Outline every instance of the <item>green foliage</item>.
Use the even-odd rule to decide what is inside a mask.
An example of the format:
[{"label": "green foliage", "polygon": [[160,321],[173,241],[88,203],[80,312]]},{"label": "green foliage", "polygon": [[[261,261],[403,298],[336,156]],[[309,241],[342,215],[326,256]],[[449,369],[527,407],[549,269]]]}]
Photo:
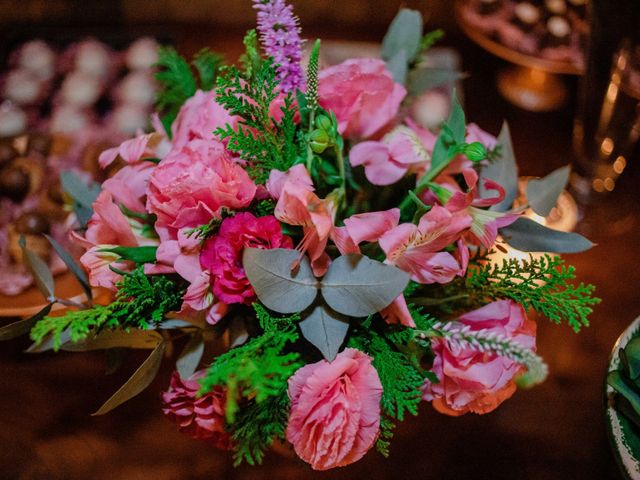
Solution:
[{"label": "green foliage", "polygon": [[466,286],[472,299],[480,300],[511,299],[523,305],[527,310],[532,309],[544,315],[556,324],[564,320],[577,332],[584,326],[589,326],[588,316],[592,311],[592,306],[601,302],[599,298],[592,296],[595,289],[593,285],[581,283],[577,285],[570,283],[575,277],[575,267],[566,266],[564,260],[557,256],[545,255],[538,259],[532,257],[521,262],[516,259],[503,260],[502,266],[489,264],[472,269],[466,279]]},{"label": "green foliage", "polygon": [[171,47],[162,47],[159,52],[159,59],[157,63],[158,71],[155,76],[160,85],[160,89],[156,101],[156,105],[161,114],[161,119],[167,133],[171,133],[171,125],[185,101],[194,95],[197,89],[211,90],[215,84],[216,75],[222,63],[222,57],[206,49],[199,51],[194,57],[192,64],[198,75],[196,76],[189,63]]},{"label": "green foliage", "polygon": [[255,311],[264,333],[242,345],[232,349],[216,358],[200,382],[202,394],[210,391],[216,386],[225,386],[227,391],[226,415],[228,423],[233,423],[239,408],[239,399],[251,399],[259,404],[280,393],[286,386],[288,378],[300,367],[299,353],[285,353],[285,347],[299,339],[294,323],[300,316],[279,317],[273,316],[261,305],[254,304]]},{"label": "green foliage", "polygon": [[437,29],[426,33],[423,37],[421,41],[420,48],[420,52],[424,53],[428,50],[440,40],[444,37],[444,31],[440,29]]},{"label": "green foliage", "polygon": [[285,171],[295,164],[298,154],[298,146],[296,140],[296,132],[294,99],[290,93],[286,96],[282,108],[282,119],[276,122],[269,113],[270,106],[279,94],[277,75],[271,59],[262,62],[257,71],[253,72],[253,78],[234,67],[225,68],[218,80],[217,91],[217,100],[230,114],[239,116],[241,120],[235,130],[230,124],[219,128],[214,132],[223,140],[228,140],[228,149],[238,153],[240,157],[249,162],[248,173],[258,183],[264,183],[268,178],[270,171],[274,169]]},{"label": "green foliage", "polygon": [[31,330],[30,337],[36,344],[40,344],[45,338],[52,337],[54,351],[58,351],[63,342],[63,332],[68,331],[69,339],[73,342],[84,340],[91,331],[102,327],[109,321],[112,312],[110,306],[103,306],[97,305],[90,309],[84,310],[72,310],[68,311],[62,316],[58,316],[54,317],[48,316],[37,322]]},{"label": "green foliage", "polygon": [[180,309],[184,292],[183,282],[179,283],[166,276],[148,276],[144,274],[143,266],[140,266],[131,272],[125,273],[121,282],[117,284],[118,290],[115,301],[107,306],[95,305],[89,309],[83,310],[69,310],[63,316],[47,317],[37,322],[31,331],[31,339],[38,344],[48,337],[52,335],[54,350],[58,350],[62,343],[62,334],[67,330],[73,343],[85,339],[90,332],[104,328],[149,328],[150,324],[161,322],[167,312]]},{"label": "green foliage", "polygon": [[262,58],[260,54],[258,35],[255,29],[253,29],[248,31],[243,40],[243,43],[245,47],[245,53],[240,57],[240,61],[247,78],[253,78],[254,73],[259,70],[262,63]]},{"label": "green foliage", "polygon": [[269,397],[262,402],[252,401],[239,412],[234,423],[231,427],[232,437],[235,443],[234,466],[240,465],[243,461],[253,466],[262,463],[265,452],[272,444],[275,439],[283,439],[288,419],[290,404],[286,388]]},{"label": "green foliage", "polygon": [[274,213],[276,202],[272,199],[264,199],[254,203],[251,208],[255,215],[260,217],[261,216],[273,215]]},{"label": "green foliage", "polygon": [[179,283],[167,276],[161,275],[145,275],[143,266],[141,266],[123,276],[123,280],[117,284],[118,291],[115,302],[110,305],[113,312],[108,326],[131,327],[146,329],[152,323],[158,323],[162,321],[166,313],[180,309],[184,292],[183,281]]}]

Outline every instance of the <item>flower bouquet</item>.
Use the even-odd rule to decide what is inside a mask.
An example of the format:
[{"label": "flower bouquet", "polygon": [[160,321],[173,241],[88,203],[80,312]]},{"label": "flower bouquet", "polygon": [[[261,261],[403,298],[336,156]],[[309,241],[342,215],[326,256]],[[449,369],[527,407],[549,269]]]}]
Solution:
[{"label": "flower bouquet", "polygon": [[[591,285],[573,284],[574,272],[560,257],[546,255],[492,264],[490,254],[508,244],[523,251],[576,252],[592,246],[581,235],[551,230],[521,215],[529,207],[544,217],[552,209],[568,178],[566,167],[527,184],[527,203],[514,207],[518,189],[517,172],[507,125],[497,138],[466,122],[462,107],[454,97],[449,117],[436,132],[423,128],[409,116],[411,102],[433,74],[420,60],[440,32],[423,34],[422,18],[417,11],[401,10],[384,39],[381,59],[364,57],[319,70],[320,42],[315,41],[305,68],[298,21],[283,0],[254,1],[259,27],[245,36],[246,51],[237,66],[222,66],[218,56],[204,49],[189,63],[170,48],[161,51],[157,78],[162,87],[152,133],[129,140],[101,155],[102,167],[122,166],[98,191],[77,181],[72,203],[87,221],[73,236],[85,248],[80,267],[60,248],[56,249],[85,286],[90,301],[50,317],[48,307],[33,318],[2,328],[2,339],[30,331],[32,351],[105,349],[108,355],[116,348],[151,349],[151,353],[126,384],[95,412],[103,415],[148,387],[165,357],[175,358],[176,370],[167,391],[162,394],[163,412],[184,434],[232,451],[236,462],[259,463],[275,439],[290,441],[297,455],[317,471],[352,464],[374,446],[386,456],[395,423],[416,412],[422,400],[447,415],[490,412],[513,394],[517,386],[531,386],[545,379],[547,368],[536,352],[536,323],[527,314],[535,310],[557,323],[565,320],[576,332],[585,324],[596,299]],[[38,257],[25,248],[24,255],[48,300],[57,302],[50,277]],[[91,303],[91,287],[103,287],[115,295],[106,304]],[[226,348],[216,356],[204,348],[218,339]]]}]

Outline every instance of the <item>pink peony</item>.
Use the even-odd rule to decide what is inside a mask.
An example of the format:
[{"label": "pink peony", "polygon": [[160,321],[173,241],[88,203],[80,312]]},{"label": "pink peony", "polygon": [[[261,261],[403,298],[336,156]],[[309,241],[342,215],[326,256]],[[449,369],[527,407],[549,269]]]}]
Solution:
[{"label": "pink peony", "polygon": [[205,92],[198,90],[194,95],[185,102],[172,125],[172,141],[174,149],[180,149],[195,139],[208,140],[213,140],[214,136],[213,132],[219,127],[223,127],[228,123],[235,129],[239,117],[231,116],[226,109],[217,103],[215,99],[216,96],[214,91]]},{"label": "pink peony", "polygon": [[374,185],[390,185],[397,182],[410,171],[419,172],[426,170],[430,162],[430,156],[416,133],[406,126],[400,126],[384,136],[381,141],[367,141],[359,143],[352,148],[349,157],[352,166],[363,165],[367,179]]},{"label": "pink peony", "polygon": [[390,72],[385,68],[385,64],[381,59],[350,59],[340,64],[325,69],[319,73],[319,101],[323,108],[334,112],[338,121],[340,133],[349,138],[365,138],[370,137],[379,132],[394,119],[398,112],[400,104],[407,93],[405,88],[394,81]]},{"label": "pink peony", "polygon": [[360,459],[373,445],[379,433],[380,417],[380,402],[383,390],[378,374],[372,364],[372,358],[355,349],[349,348],[338,354],[333,363],[323,360],[300,368],[289,380],[289,396],[291,400],[291,411],[286,433],[287,440],[292,443],[297,454],[316,470],[325,470],[336,467],[348,465]]},{"label": "pink peony", "polygon": [[201,396],[196,395],[200,388],[198,380],[204,376],[205,370],[200,370],[187,379],[182,379],[177,371],[173,373],[169,390],[162,394],[163,412],[169,419],[178,425],[179,431],[193,438],[205,441],[222,450],[230,450],[233,446],[231,437],[225,429],[225,392],[221,387],[217,387],[213,390]]},{"label": "pink peony", "polygon": [[147,203],[147,209],[158,216],[157,226],[169,228],[174,233],[182,227],[195,227],[207,223],[213,218],[218,218],[223,208],[234,210],[246,207],[251,203],[256,192],[256,186],[242,167],[234,162],[228,155],[223,144],[216,141],[193,140],[181,148],[175,149],[162,160],[152,174],[149,185]]},{"label": "pink peony", "polygon": [[[423,399],[432,402],[435,409],[442,413],[455,416],[470,412],[481,414],[491,412],[516,391],[514,377],[522,371],[522,367],[512,360],[490,353],[480,352],[476,349],[462,348],[443,339],[432,339],[432,347],[435,355],[433,371],[438,377],[439,383],[425,382],[423,389]],[[526,348],[535,349],[536,337],[536,323],[528,319],[522,306],[510,300],[499,300],[457,318],[461,327],[467,326],[473,331],[483,330],[510,338],[516,341]]]},{"label": "pink peony", "polygon": [[207,240],[204,245],[200,254],[200,265],[204,271],[210,272],[214,295],[227,304],[248,302],[254,297],[255,293],[244,271],[242,264],[242,255],[245,247],[268,249],[279,248],[292,248],[292,240],[287,236],[283,235],[280,223],[272,216],[255,217],[252,213],[242,212],[224,220],[217,235]]}]

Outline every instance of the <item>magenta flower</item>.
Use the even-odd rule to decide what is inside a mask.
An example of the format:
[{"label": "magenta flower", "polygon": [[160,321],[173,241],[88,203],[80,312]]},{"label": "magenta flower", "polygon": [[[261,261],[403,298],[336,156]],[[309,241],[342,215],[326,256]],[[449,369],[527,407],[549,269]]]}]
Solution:
[{"label": "magenta flower", "polygon": [[257,16],[258,24],[257,29],[260,34],[261,43],[267,55],[272,57],[277,67],[277,71],[280,82],[280,89],[284,92],[294,92],[297,88],[302,89],[304,85],[304,78],[300,63],[302,58],[302,41],[300,35],[300,28],[298,24],[298,19],[293,13],[292,5],[287,5],[284,0],[254,0],[254,8],[258,11]]}]

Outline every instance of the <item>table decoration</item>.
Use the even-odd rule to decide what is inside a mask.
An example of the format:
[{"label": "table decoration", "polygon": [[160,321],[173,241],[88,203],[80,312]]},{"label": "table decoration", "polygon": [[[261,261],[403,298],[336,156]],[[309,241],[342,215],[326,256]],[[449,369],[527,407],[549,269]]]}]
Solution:
[{"label": "table decoration", "polygon": [[[420,94],[411,83],[432,73],[417,60],[440,34],[424,33],[420,12],[403,9],[393,21],[382,45],[381,58],[353,59],[318,71],[320,41],[315,41],[307,66],[302,66],[302,41],[297,19],[284,0],[255,0],[259,26],[244,37],[246,51],[237,66],[221,66],[220,57],[203,49],[190,63],[168,47],[160,52],[157,79],[161,85],[153,131],[101,153],[100,162],[106,168],[117,160],[125,165],[101,187],[85,229],[73,233],[85,250],[79,265],[62,255],[90,296],[92,286],[113,291],[113,302],[70,305],[62,316],[48,316],[48,310],[0,329],[0,339],[28,333],[33,341],[30,352],[105,350],[113,367],[122,348],[148,349],[151,353],[127,382],[94,413],[101,416],[138,394],[151,383],[167,355],[177,367],[162,398],[164,414],[185,434],[233,453],[235,463],[259,464],[274,441],[289,441],[297,455],[317,471],[350,465],[373,448],[389,456],[394,424],[417,412],[422,400],[448,416],[491,412],[521,387],[530,387],[546,379],[548,368],[536,351],[536,324],[526,313],[536,311],[579,332],[598,300],[591,285],[573,283],[576,272],[557,255],[489,264],[498,233],[511,246],[529,252],[580,252],[593,245],[579,234],[550,229],[520,215],[528,207],[547,217],[566,184],[565,170],[528,183],[526,205],[513,206],[518,192],[518,174],[507,124],[497,138],[468,122],[455,94],[448,119],[434,132],[421,128],[410,117],[412,99]],[[47,266],[22,243],[24,254],[46,298],[57,303]],[[210,358],[204,345],[218,339],[226,344],[225,352]],[[75,201],[86,209],[88,195],[77,188]]]}]

